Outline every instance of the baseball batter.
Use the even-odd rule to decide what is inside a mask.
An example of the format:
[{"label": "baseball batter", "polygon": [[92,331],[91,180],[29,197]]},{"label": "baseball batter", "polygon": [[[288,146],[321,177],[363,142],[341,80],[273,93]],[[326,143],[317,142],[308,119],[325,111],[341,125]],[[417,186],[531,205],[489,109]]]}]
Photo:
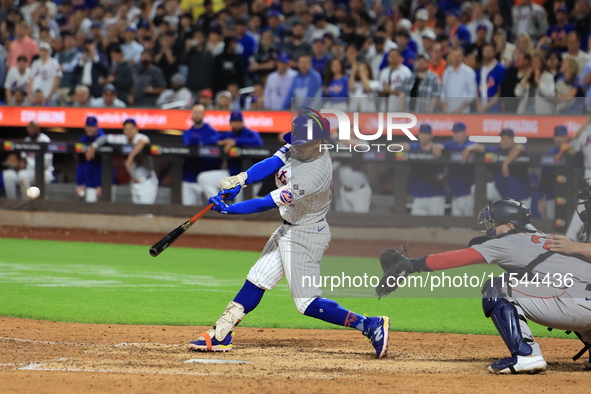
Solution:
[{"label": "baseball batter", "polygon": [[158,180],[154,170],[153,161],[151,156],[141,154],[142,150],[151,142],[147,135],[140,133],[135,120],[130,118],[124,121],[123,126],[123,134],[115,135],[111,134],[101,136],[94,141],[86,153],[86,159],[90,161],[94,159],[97,148],[107,143],[112,144],[131,144],[135,146],[126,161],[125,165],[131,176],[131,191],[133,204],[154,204],[157,195],[158,187]]},{"label": "baseball batter", "polygon": [[415,259],[408,259],[392,249],[385,250],[381,257],[382,266],[387,270],[376,290],[380,296],[385,295],[396,288],[381,287],[389,277],[396,277],[413,273],[448,269],[480,263],[497,264],[508,272],[487,282],[482,291],[483,297],[482,304],[485,316],[491,318],[510,352],[511,356],[495,362],[489,366],[489,372],[498,374],[521,373],[533,373],[547,370],[547,365],[539,345],[534,339],[526,319],[548,327],[576,332],[585,345],[585,350],[576,356],[580,357],[591,345],[591,262],[582,256],[571,256],[551,251],[552,237],[538,231],[530,222],[531,210],[522,203],[511,199],[503,199],[488,205],[480,212],[479,221],[486,226],[488,236],[474,238],[467,249],[453,251],[425,256]]},{"label": "baseball batter", "polygon": [[[377,317],[365,317],[344,308],[334,301],[321,297],[321,291],[313,282],[303,280],[305,276],[315,278],[320,277],[320,261],[331,240],[330,228],[325,218],[331,201],[332,167],[328,153],[319,150],[321,142],[330,138],[330,127],[328,121],[319,114],[298,116],[292,123],[292,132],[284,137],[287,143],[272,156],[254,165],[245,172],[225,179],[221,182],[222,191],[216,196],[210,198],[209,202],[215,204],[213,209],[223,214],[245,214],[270,210],[278,207],[284,222],[273,234],[264,248],[260,257],[247,276],[246,282],[235,298],[229,304],[215,325],[190,344],[190,348],[201,351],[232,351],[232,332],[237,324],[258,305],[266,290],[274,288],[285,275],[297,308],[302,314],[335,324],[357,329],[369,338],[375,349],[377,359],[387,355],[389,318],[385,316]],[[227,205],[222,198],[225,194],[231,199],[240,192],[241,187],[261,180],[275,172],[277,189],[263,198]],[[312,138],[308,139],[307,129],[312,128]]]}]

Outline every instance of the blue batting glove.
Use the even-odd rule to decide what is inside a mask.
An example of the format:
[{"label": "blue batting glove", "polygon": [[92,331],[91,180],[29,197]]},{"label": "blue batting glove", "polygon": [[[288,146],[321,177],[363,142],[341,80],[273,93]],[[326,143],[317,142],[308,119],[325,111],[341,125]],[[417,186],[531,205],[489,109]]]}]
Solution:
[{"label": "blue batting glove", "polygon": [[226,199],[231,201],[235,199],[238,194],[240,193],[242,187],[239,183],[238,185],[231,189],[227,189],[221,190],[218,194],[218,196],[222,196]]},{"label": "blue batting glove", "polygon": [[222,196],[219,195],[208,198],[208,203],[213,204],[212,210],[213,210],[222,214],[229,214],[229,205],[224,202]]}]

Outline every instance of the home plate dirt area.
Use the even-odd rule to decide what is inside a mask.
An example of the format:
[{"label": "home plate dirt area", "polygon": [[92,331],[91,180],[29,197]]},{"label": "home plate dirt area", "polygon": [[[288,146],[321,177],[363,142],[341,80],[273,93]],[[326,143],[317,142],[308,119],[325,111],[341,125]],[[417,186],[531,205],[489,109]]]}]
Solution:
[{"label": "home plate dirt area", "polygon": [[549,372],[536,375],[502,376],[489,375],[485,368],[494,360],[506,356],[506,350],[499,337],[470,335],[407,333],[391,332],[389,353],[386,359],[376,360],[371,346],[357,331],[341,330],[320,330],[240,328],[236,330],[234,351],[226,353],[202,353],[189,351],[186,344],[208,327],[105,325],[64,323],[0,317],[0,392],[56,393],[105,392],[190,392],[290,393],[357,392],[498,393],[509,389],[513,392],[555,392],[578,393],[588,392],[591,372],[583,370],[580,362],[573,362],[571,358],[579,343],[571,340],[547,338],[539,339],[549,363]]}]

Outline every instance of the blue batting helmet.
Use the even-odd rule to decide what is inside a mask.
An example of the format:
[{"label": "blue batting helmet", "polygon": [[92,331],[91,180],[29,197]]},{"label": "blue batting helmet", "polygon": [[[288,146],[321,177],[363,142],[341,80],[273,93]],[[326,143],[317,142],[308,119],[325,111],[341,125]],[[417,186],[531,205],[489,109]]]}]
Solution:
[{"label": "blue batting helmet", "polygon": [[498,200],[488,205],[480,211],[478,219],[480,224],[484,224],[487,231],[487,235],[496,236],[494,228],[501,224],[510,223],[525,231],[530,232],[538,231],[530,222],[531,210],[526,205],[518,201],[508,198],[502,200]]},{"label": "blue batting helmet", "polygon": [[294,145],[299,145],[307,143],[317,139],[321,139],[330,140],[330,124],[328,120],[318,112],[304,107],[305,112],[293,120],[291,132],[284,136],[285,141]]}]

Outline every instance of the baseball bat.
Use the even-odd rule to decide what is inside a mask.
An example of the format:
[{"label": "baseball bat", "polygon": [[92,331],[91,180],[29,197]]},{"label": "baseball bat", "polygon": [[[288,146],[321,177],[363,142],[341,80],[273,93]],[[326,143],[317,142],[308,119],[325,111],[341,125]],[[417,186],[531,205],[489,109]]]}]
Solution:
[{"label": "baseball bat", "polygon": [[185,222],[173,230],[167,235],[155,244],[150,248],[149,252],[152,257],[156,257],[170,246],[181,236],[199,219],[208,211],[215,205],[211,203],[201,211]]}]

